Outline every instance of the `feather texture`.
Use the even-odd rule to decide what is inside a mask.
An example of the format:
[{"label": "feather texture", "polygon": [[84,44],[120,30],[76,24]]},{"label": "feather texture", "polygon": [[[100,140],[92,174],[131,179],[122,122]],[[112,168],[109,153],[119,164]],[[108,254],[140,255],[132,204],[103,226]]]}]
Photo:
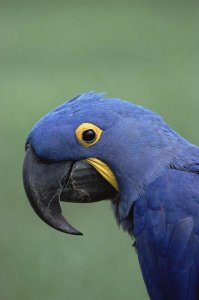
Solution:
[{"label": "feather texture", "polygon": [[199,299],[199,267],[198,263],[199,245],[198,222],[199,218],[199,176],[188,172],[177,170],[168,170],[148,186],[145,193],[134,206],[134,232],[139,260],[146,285],[151,299],[156,300],[194,300]]}]

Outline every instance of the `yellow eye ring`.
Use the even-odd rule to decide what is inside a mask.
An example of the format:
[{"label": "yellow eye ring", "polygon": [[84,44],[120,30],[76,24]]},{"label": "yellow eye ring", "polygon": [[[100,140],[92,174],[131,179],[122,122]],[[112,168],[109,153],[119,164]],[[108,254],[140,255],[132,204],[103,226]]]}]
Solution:
[{"label": "yellow eye ring", "polygon": [[92,146],[98,142],[100,138],[103,131],[98,127],[95,125],[91,123],[83,123],[76,129],[75,134],[77,139],[80,144],[87,148]]}]

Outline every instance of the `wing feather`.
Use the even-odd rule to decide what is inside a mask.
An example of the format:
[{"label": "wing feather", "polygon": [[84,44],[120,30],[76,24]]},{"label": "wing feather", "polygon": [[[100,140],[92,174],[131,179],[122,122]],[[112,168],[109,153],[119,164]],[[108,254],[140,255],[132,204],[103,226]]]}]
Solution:
[{"label": "wing feather", "polygon": [[146,285],[151,299],[154,300],[195,300],[199,299],[199,238],[198,231],[199,209],[199,175],[176,170],[168,170],[146,189],[145,194],[136,203],[134,209],[134,232],[139,260]]}]

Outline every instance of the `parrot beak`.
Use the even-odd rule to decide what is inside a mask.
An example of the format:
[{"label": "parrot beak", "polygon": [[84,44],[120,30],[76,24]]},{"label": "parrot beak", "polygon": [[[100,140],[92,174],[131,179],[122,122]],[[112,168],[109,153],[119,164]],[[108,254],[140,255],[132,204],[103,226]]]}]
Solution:
[{"label": "parrot beak", "polygon": [[82,161],[74,162],[70,161],[57,163],[46,162],[38,158],[30,147],[27,147],[24,160],[23,169],[23,179],[25,191],[28,199],[32,207],[39,217],[50,226],[58,230],[70,234],[77,235],[81,235],[83,234],[71,226],[65,219],[61,211],[60,201],[80,203],[89,203],[113,198],[117,195],[117,191],[91,166],[87,163]]}]

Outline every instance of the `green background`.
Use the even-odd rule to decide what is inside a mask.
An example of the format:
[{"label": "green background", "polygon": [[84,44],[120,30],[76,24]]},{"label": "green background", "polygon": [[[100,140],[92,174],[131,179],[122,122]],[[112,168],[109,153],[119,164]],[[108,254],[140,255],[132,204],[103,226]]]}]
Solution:
[{"label": "green background", "polygon": [[109,203],[101,203],[86,205],[64,204],[63,208],[66,216],[78,228],[86,234],[82,237],[68,236],[53,230],[40,221],[33,212],[24,194],[21,176],[21,170],[24,153],[24,142],[29,130],[36,121],[47,112],[68,99],[87,90],[106,91],[108,96],[115,96],[130,100],[154,110],[164,116],[170,125],[193,143],[199,143],[199,83],[199,41],[198,37],[199,19],[198,1],[54,1],[19,1],[0,1],[0,173],[0,300],[60,300],[64,299],[75,300],[148,299],[130,237],[117,227]]}]

